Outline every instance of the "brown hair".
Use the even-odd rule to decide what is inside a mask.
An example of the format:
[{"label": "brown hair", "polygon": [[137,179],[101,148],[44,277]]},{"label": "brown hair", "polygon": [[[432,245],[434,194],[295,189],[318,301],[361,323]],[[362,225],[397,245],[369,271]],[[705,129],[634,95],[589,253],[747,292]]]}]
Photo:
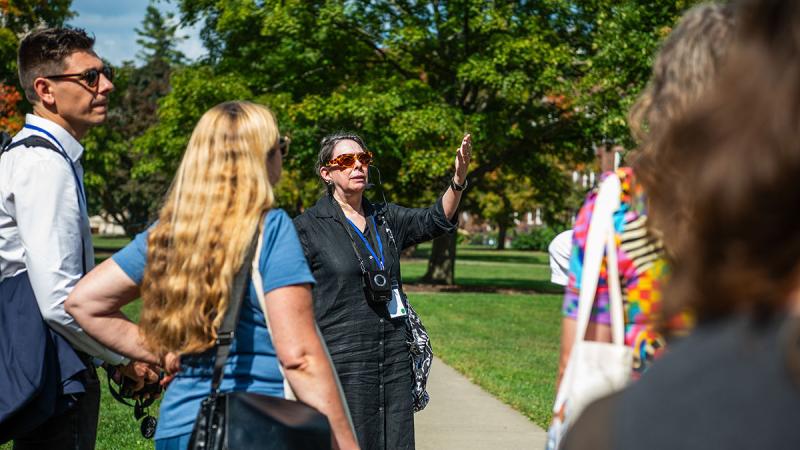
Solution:
[{"label": "brown hair", "polygon": [[64,70],[66,58],[78,51],[93,52],[94,38],[89,36],[82,28],[46,28],[29,33],[20,43],[18,51],[18,65],[19,79],[29,103],[40,100],[34,89],[34,80],[39,77],[59,74]]},{"label": "brown hair", "polygon": [[332,157],[335,146],[340,142],[346,140],[350,140],[356,142],[364,151],[368,151],[363,139],[357,134],[350,132],[341,131],[336,133],[325,136],[320,143],[320,148],[315,166],[315,170],[318,177],[322,180],[325,185],[326,192],[330,195],[333,191],[333,187],[331,185],[325,184],[320,175],[320,169],[328,164]]},{"label": "brown hair", "polygon": [[[732,6],[710,3],[698,5],[687,11],[665,41],[656,57],[651,78],[629,113],[629,126],[639,145],[639,153],[632,158],[632,165],[638,178],[648,194],[648,227],[658,235],[662,223],[677,220],[682,210],[675,205],[681,205],[672,197],[674,185],[682,176],[682,166],[666,164],[672,160],[669,148],[655,145],[665,129],[674,121],[681,118],[694,103],[704,98],[711,90],[723,66],[726,54],[734,37],[734,15]],[[669,252],[670,242],[664,242]]]},{"label": "brown hair", "polygon": [[708,320],[736,312],[771,313],[784,309],[790,292],[798,285],[800,251],[800,100],[800,3],[793,0],[763,0],[743,2],[740,12],[741,28],[740,36],[713,96],[669,129],[655,150],[670,156],[667,164],[682,165],[684,172],[680,182],[689,222],[664,224],[665,240],[682,239],[675,251],[672,280],[667,287],[665,316],[688,307],[696,312],[699,320]]}]

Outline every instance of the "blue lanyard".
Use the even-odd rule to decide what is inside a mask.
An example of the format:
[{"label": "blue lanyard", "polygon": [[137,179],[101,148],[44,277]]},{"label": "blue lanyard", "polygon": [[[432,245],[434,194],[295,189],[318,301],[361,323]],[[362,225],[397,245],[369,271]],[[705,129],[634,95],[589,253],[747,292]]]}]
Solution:
[{"label": "blue lanyard", "polygon": [[382,243],[380,236],[377,231],[377,230],[373,216],[368,216],[372,224],[374,233],[378,244],[378,248],[380,253],[380,257],[379,259],[372,247],[367,240],[363,234],[355,224],[349,219],[347,219],[350,224],[356,232],[364,244],[367,249],[376,261],[378,264],[380,269],[383,270],[384,268],[384,257]]},{"label": "blue lanyard", "polygon": [[[67,154],[63,146],[56,137],[46,130],[37,126],[29,124],[25,124],[24,128],[36,131],[42,133],[52,140],[60,150],[59,154],[67,161],[72,171],[78,196],[79,209],[82,200],[88,214],[88,205],[80,178],[72,161]],[[86,254],[86,249],[83,241],[83,237],[81,237],[81,246],[82,254],[81,259],[83,275],[87,275]]]},{"label": "blue lanyard", "polygon": [[84,205],[86,205],[88,210],[88,206],[86,203],[86,198],[80,178],[71,159],[67,154],[63,146],[56,137],[46,130],[37,126],[29,124],[25,124],[24,128],[40,132],[44,134],[54,142],[61,151],[59,153],[70,165],[79,195],[79,200],[83,200]]}]

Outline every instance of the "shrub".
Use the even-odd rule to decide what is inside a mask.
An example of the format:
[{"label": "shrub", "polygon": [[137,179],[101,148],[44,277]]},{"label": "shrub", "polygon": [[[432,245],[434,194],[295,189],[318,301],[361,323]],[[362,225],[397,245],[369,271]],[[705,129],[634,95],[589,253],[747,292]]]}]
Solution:
[{"label": "shrub", "polygon": [[477,232],[470,235],[468,241],[469,245],[474,245],[491,246],[496,244],[497,238],[497,232]]},{"label": "shrub", "polygon": [[518,250],[526,250],[547,251],[550,243],[556,236],[559,232],[551,228],[545,226],[530,230],[530,232],[517,234],[513,239],[511,243],[511,248]]}]

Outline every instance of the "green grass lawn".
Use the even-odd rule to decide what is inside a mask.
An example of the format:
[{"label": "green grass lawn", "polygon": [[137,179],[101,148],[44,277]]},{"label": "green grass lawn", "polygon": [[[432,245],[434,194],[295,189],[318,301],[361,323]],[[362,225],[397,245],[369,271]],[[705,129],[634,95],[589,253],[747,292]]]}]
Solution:
[{"label": "green grass lawn", "polygon": [[[458,247],[455,269],[455,284],[467,288],[479,288],[489,290],[493,288],[525,290],[543,293],[560,294],[564,289],[549,282],[550,276],[549,260],[546,253],[508,250],[499,251],[492,249],[477,247]],[[424,244],[418,247],[411,258],[404,260],[401,267],[404,282],[408,284],[418,282],[427,269],[427,260],[430,253],[431,244]]]},{"label": "green grass lawn", "polygon": [[[410,301],[418,312],[430,334],[434,354],[478,385],[533,420],[536,424],[545,428],[549,422],[554,394],[554,383],[558,360],[560,320],[560,295],[520,295],[473,293],[409,293]],[[432,393],[432,401],[436,402],[436,394]]]},{"label": "green grass lawn", "polygon": [[[458,247],[456,266],[456,284],[468,290],[485,290],[489,292],[409,292],[410,300],[421,316],[431,336],[434,354],[489,392],[525,415],[544,428],[550,420],[550,410],[554,396],[554,381],[558,358],[561,288],[549,283],[549,267],[546,253],[507,250],[499,251],[477,247]],[[116,402],[107,391],[105,372],[100,368],[99,373],[103,385],[97,449],[152,449],[153,443],[141,437],[132,409]],[[406,283],[413,283],[424,274],[431,246],[427,244],[417,248],[413,257],[402,262],[403,278]],[[110,256],[111,250],[127,244],[128,238],[95,238],[95,246],[107,251],[97,252],[98,262]],[[138,319],[141,302],[136,301],[125,307],[125,312],[134,320]],[[492,293],[495,288],[519,290],[526,293]],[[150,413],[157,416],[157,404],[151,407]],[[12,448],[8,443],[0,448],[4,450]],[[433,392],[432,402],[437,400]]]},{"label": "green grass lawn", "polygon": [[[555,394],[554,385],[558,359],[562,288],[549,282],[550,273],[547,253],[507,250],[501,251],[476,247],[458,247],[455,271],[455,284],[469,288],[506,288],[535,291],[535,293],[509,294],[476,292],[436,293],[412,292],[408,294],[411,302],[422,318],[431,336],[434,352],[437,356],[484,389],[527,416],[539,426],[546,427],[551,419],[550,411]],[[430,244],[419,246],[412,258],[402,262],[403,282],[412,283],[421,277],[426,270]]]}]

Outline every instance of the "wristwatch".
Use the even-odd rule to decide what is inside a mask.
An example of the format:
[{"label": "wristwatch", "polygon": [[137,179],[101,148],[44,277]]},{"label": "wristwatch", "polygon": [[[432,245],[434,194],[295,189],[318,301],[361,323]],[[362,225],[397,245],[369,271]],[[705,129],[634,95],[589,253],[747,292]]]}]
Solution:
[{"label": "wristwatch", "polygon": [[450,186],[454,191],[459,192],[465,190],[468,186],[468,181],[465,177],[464,185],[460,185],[456,183],[454,177],[450,179]]}]

